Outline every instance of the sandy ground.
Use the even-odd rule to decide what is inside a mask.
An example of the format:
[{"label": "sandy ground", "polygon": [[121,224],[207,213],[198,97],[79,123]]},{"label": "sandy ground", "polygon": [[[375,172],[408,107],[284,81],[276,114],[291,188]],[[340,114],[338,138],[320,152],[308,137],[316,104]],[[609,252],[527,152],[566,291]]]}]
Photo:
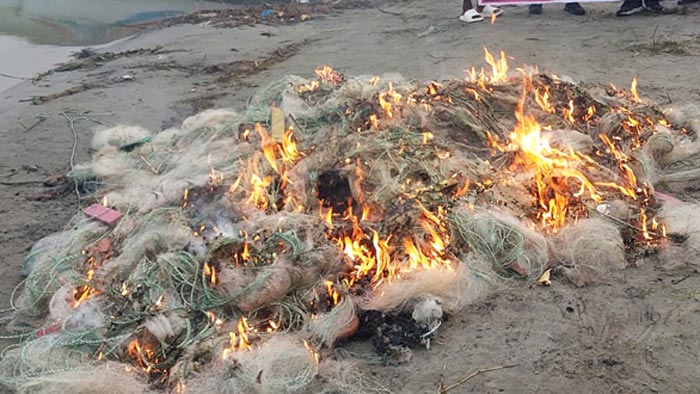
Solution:
[{"label": "sandy ground", "polygon": [[[7,307],[12,289],[20,280],[19,267],[28,248],[40,238],[61,228],[80,206],[72,186],[47,187],[42,182],[51,175],[65,173],[72,163],[88,159],[91,134],[101,124],[129,123],[160,130],[208,107],[242,108],[253,89],[288,74],[310,75],[316,65],[329,64],[351,75],[399,72],[408,78],[431,79],[461,75],[467,66],[484,64],[482,46],[505,51],[514,59],[511,64],[530,64],[587,82],[610,82],[627,87],[634,74],[639,76],[641,94],[663,102],[700,102],[699,41],[700,7],[691,5],[685,14],[615,18],[616,4],[590,6],[587,17],[570,17],[557,5],[545,6],[545,15],[530,17],[525,8],[510,8],[496,24],[467,25],[458,21],[459,3],[417,0],[384,4],[383,8],[346,11],[290,26],[264,26],[217,29],[210,26],[184,25],[148,32],[108,48],[113,51],[163,46],[159,52],[124,57],[98,67],[50,75],[35,85],[26,82],[0,94],[0,241],[2,245],[0,298]],[[595,287],[581,289],[556,281],[551,288],[520,286],[503,291],[453,317],[442,327],[438,343],[429,351],[417,350],[411,363],[397,367],[371,366],[364,368],[396,393],[434,393],[444,369],[445,384],[453,383],[473,370],[507,364],[520,364],[513,368],[484,373],[451,391],[455,393],[700,393],[700,278],[695,261],[658,262],[651,258]],[[19,100],[53,94],[82,84],[90,89],[37,105]],[[368,347],[359,346],[358,351],[370,352]]]}]

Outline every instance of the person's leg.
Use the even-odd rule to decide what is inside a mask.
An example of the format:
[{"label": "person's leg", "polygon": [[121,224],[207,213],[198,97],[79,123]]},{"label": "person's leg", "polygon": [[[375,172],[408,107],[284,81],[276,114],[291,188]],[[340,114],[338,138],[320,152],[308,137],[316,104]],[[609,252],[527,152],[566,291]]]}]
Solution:
[{"label": "person's leg", "polygon": [[471,0],[463,0],[462,13],[463,14],[470,9],[474,8],[473,7]]},{"label": "person's leg", "polygon": [[586,13],[585,9],[577,2],[571,2],[565,4],[564,10],[569,13],[573,15],[582,16],[580,15],[585,15]]},{"label": "person's leg", "polygon": [[531,4],[529,7],[529,13],[533,15],[537,15],[542,14],[543,10],[543,8],[542,4]]}]

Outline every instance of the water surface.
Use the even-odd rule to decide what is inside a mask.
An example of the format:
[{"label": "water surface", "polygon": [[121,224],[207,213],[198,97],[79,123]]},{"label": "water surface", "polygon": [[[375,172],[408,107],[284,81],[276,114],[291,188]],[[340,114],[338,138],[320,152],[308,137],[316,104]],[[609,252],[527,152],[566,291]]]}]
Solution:
[{"label": "water surface", "polygon": [[[71,53],[83,47],[104,44],[134,34],[139,30],[133,25],[199,10],[226,7],[232,4],[250,3],[254,1],[144,0],[0,0],[0,73],[20,77],[31,77],[37,73],[50,68],[55,64],[66,60]],[[0,92],[22,81],[0,75]]]}]

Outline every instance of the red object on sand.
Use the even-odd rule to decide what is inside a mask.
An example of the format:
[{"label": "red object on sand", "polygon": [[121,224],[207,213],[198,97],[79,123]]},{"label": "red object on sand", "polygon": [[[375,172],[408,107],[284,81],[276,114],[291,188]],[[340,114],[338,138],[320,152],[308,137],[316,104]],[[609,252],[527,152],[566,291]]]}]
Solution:
[{"label": "red object on sand", "polygon": [[113,209],[104,206],[100,204],[94,204],[84,210],[84,213],[90,217],[94,218],[103,223],[111,226],[119,220],[123,215],[119,212]]}]

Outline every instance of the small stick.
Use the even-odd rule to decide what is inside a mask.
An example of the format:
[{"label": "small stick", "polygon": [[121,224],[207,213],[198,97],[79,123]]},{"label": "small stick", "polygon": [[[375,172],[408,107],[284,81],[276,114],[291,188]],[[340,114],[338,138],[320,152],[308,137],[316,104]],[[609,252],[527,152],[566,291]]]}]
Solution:
[{"label": "small stick", "polygon": [[0,76],[7,78],[13,79],[24,80],[33,80],[33,78],[22,77],[18,76],[11,75],[3,73],[0,73]]},{"label": "small stick", "polygon": [[28,132],[30,131],[40,124],[46,120],[46,118],[44,117],[39,117],[39,119],[29,127],[25,127],[26,130],[24,131]]},{"label": "small stick", "polygon": [[385,10],[380,7],[378,9],[380,12],[392,15],[400,16],[403,15],[403,11],[401,12],[397,12]]},{"label": "small stick", "polygon": [[446,367],[448,365],[444,364],[443,367],[442,371],[440,375],[439,386],[438,384],[437,394],[441,394],[442,391],[444,387],[444,382]]},{"label": "small stick", "polygon": [[0,185],[13,186],[17,186],[33,184],[41,184],[45,182],[46,181],[40,180],[42,181],[20,181],[12,182],[4,181],[0,181]]},{"label": "small stick", "polygon": [[153,167],[151,163],[143,156],[142,155],[138,157],[140,157],[154,174],[158,175],[159,173],[157,169]]},{"label": "small stick", "polygon": [[446,387],[439,393],[443,394],[463,384],[477,376],[483,373],[515,367],[521,364],[511,364],[509,365],[504,365],[482,369],[478,369],[469,375],[465,377],[456,383]]},{"label": "small stick", "polygon": [[689,274],[677,280],[673,280],[671,281],[673,285],[676,285],[684,281],[689,278],[692,274]]}]

